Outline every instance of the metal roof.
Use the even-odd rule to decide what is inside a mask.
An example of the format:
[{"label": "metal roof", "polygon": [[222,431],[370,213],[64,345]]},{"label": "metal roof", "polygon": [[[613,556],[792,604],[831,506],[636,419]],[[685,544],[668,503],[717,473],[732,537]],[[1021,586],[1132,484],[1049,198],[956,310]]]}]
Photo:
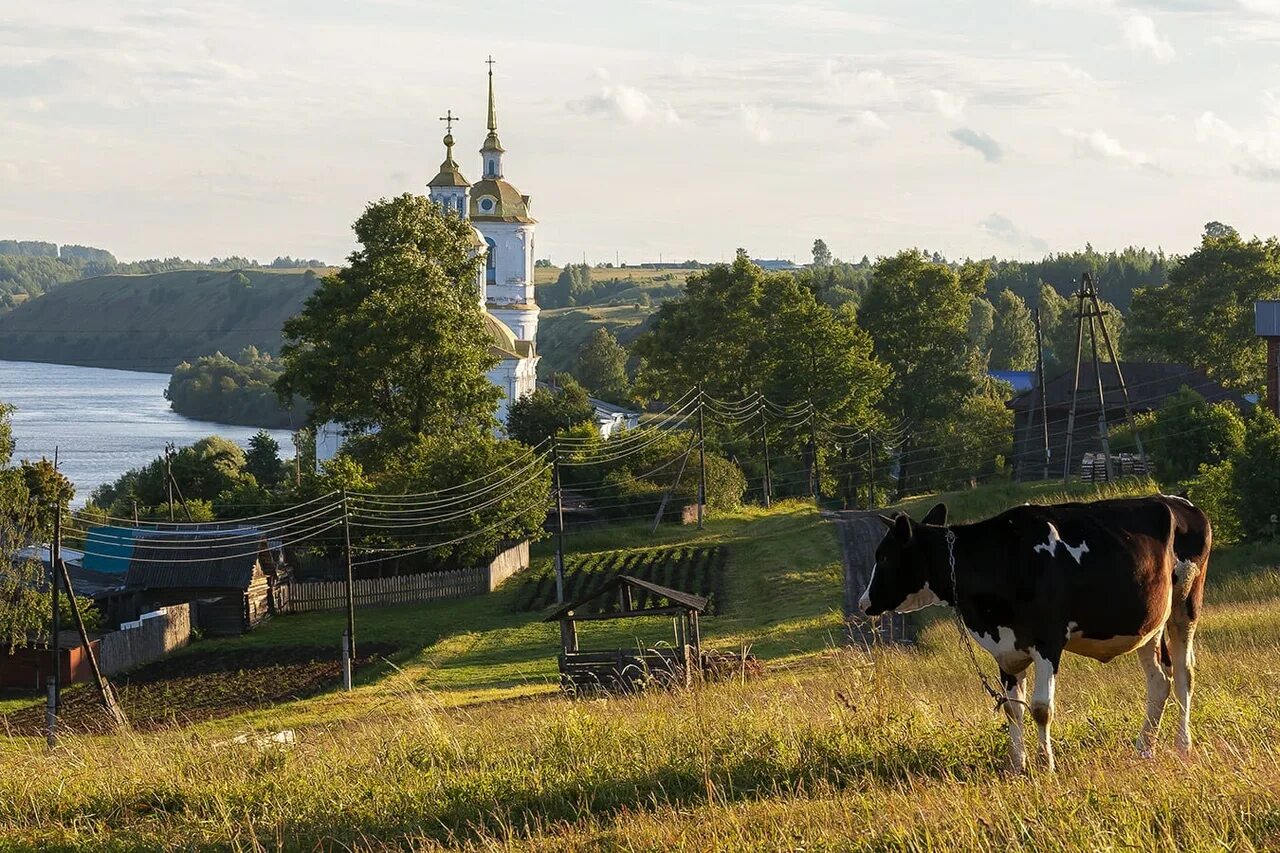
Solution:
[{"label": "metal roof", "polygon": [[1263,300],[1255,302],[1255,325],[1256,335],[1263,337],[1280,337],[1280,300]]}]

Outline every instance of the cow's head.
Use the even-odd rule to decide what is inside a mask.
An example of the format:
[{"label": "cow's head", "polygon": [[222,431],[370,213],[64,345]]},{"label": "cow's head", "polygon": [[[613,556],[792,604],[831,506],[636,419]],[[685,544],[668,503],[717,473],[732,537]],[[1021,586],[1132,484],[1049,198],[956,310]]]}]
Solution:
[{"label": "cow's head", "polygon": [[939,599],[929,586],[928,553],[920,544],[920,528],[925,525],[942,525],[946,523],[947,511],[945,504],[937,504],[919,524],[901,512],[893,517],[880,516],[881,521],[890,529],[877,548],[870,582],[860,599],[859,606],[864,614],[872,616],[879,615],[887,611],[908,612],[939,603]]}]

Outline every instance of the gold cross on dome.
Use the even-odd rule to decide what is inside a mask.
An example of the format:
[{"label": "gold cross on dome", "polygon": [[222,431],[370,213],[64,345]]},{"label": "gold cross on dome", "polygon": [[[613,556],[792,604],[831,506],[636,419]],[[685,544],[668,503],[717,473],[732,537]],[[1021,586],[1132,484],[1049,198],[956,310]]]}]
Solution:
[{"label": "gold cross on dome", "polygon": [[489,73],[492,74],[492,67],[495,63],[495,62],[490,54],[488,58],[485,63],[489,66]]},{"label": "gold cross on dome", "polygon": [[453,122],[459,120],[459,117],[453,116],[451,110],[448,110],[445,117],[439,117],[439,120],[446,121],[447,133],[451,134]]}]

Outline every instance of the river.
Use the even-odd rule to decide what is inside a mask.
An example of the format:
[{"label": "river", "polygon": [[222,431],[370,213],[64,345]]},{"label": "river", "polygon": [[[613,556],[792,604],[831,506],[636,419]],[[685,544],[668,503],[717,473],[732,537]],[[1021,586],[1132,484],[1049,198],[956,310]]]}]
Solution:
[{"label": "river", "polygon": [[[110,482],[129,469],[139,467],[162,455],[167,441],[182,447],[214,433],[245,445],[257,429],[188,419],[173,412],[163,394],[169,379],[168,374],[150,373],[26,362],[0,361],[0,402],[17,407],[12,417],[16,446],[14,460],[52,458],[57,447],[60,470],[72,481],[77,492],[73,504],[82,505],[96,486]],[[292,438],[287,430],[270,430],[285,457],[293,456]]]}]

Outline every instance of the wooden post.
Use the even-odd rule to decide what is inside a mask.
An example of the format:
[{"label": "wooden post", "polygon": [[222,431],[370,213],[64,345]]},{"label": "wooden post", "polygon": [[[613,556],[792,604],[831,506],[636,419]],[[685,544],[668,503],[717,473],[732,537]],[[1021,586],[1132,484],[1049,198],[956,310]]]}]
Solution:
[{"label": "wooden post", "polygon": [[555,493],[557,526],[556,533],[555,571],[556,593],[556,604],[564,604],[565,588],[564,565],[564,530],[563,497],[557,432],[552,438],[553,488]]},{"label": "wooden post", "polygon": [[75,595],[71,577],[64,561],[59,559],[57,564],[63,583],[67,590],[69,604],[78,630],[82,649],[90,665],[92,676],[103,708],[117,729],[128,728],[128,721],[114,694],[113,690],[102,673],[91,645],[89,636]]},{"label": "wooden post", "polygon": [[166,477],[168,512],[169,519],[171,523],[175,521],[174,514],[173,491],[173,479],[171,462],[172,458],[172,450],[174,446],[171,442],[165,444]]},{"label": "wooden post", "polygon": [[814,498],[815,504],[820,506],[821,500],[821,494],[820,477],[818,467],[818,450],[816,424],[816,409],[811,401],[810,405],[810,495]]},{"label": "wooden post", "polygon": [[1145,451],[1132,409],[1130,397],[1117,354],[1112,344],[1109,333],[1102,319],[1104,312],[1102,311],[1095,284],[1091,289],[1092,299],[1095,310],[1099,318],[1099,325],[1109,357],[1116,370],[1118,380],[1123,397],[1126,415],[1134,434],[1137,451],[1145,473],[1149,473]]},{"label": "wooden post", "polygon": [[347,612],[346,647],[348,658],[353,669],[356,658],[355,623],[354,615],[355,605],[353,581],[353,558],[351,545],[349,500],[344,487],[342,493],[343,516],[346,553],[346,608]]},{"label": "wooden post", "polygon": [[50,548],[51,614],[51,633],[50,642],[53,701],[55,715],[59,708],[61,684],[59,636],[61,628],[60,617],[60,574],[58,569],[61,547],[61,508],[59,496],[55,495],[53,502],[53,533]]},{"label": "wooden post", "polygon": [[874,493],[875,481],[875,471],[873,437],[872,433],[869,429],[867,434],[868,448],[868,468],[869,466],[867,510],[873,509],[875,505],[875,497]]},{"label": "wooden post", "polygon": [[706,468],[705,443],[704,403],[701,389],[699,385],[698,398],[698,431],[700,466],[699,484],[697,496],[697,525],[699,530],[704,529],[704,518],[706,499]]},{"label": "wooden post", "polygon": [[1080,363],[1083,339],[1084,302],[1083,287],[1078,295],[1078,304],[1076,316],[1077,322],[1077,329],[1071,405],[1069,410],[1065,443],[1065,449],[1063,467],[1063,481],[1065,485],[1069,481],[1071,468],[1073,436],[1078,397],[1080,374]]},{"label": "wooden post", "polygon": [[341,674],[343,690],[349,692],[353,689],[352,668],[352,659],[350,653],[350,644],[348,632],[344,630],[342,640]]},{"label": "wooden post", "polygon": [[764,462],[763,497],[763,502],[766,509],[771,508],[772,493],[770,452],[767,428],[766,405],[764,397],[760,396],[760,403],[761,429],[762,433]]},{"label": "wooden post", "polygon": [[1040,309],[1038,305],[1034,315],[1034,325],[1036,337],[1037,355],[1036,369],[1042,424],[1043,466],[1042,479],[1048,480],[1051,461],[1051,452],[1049,442],[1049,429],[1047,417],[1047,406],[1043,359],[1043,342]]},{"label": "wooden post", "polygon": [[1106,402],[1097,344],[1097,334],[1094,323],[1093,307],[1090,305],[1089,324],[1092,358],[1099,400],[1098,417],[1098,431],[1104,459],[1104,469],[1108,483],[1114,482],[1115,478],[1110,450],[1106,412]]},{"label": "wooden post", "polygon": [[46,712],[45,716],[46,740],[48,748],[53,750],[57,745],[57,735],[56,726],[57,722],[56,699],[56,685],[53,676],[49,675],[46,679]]}]

